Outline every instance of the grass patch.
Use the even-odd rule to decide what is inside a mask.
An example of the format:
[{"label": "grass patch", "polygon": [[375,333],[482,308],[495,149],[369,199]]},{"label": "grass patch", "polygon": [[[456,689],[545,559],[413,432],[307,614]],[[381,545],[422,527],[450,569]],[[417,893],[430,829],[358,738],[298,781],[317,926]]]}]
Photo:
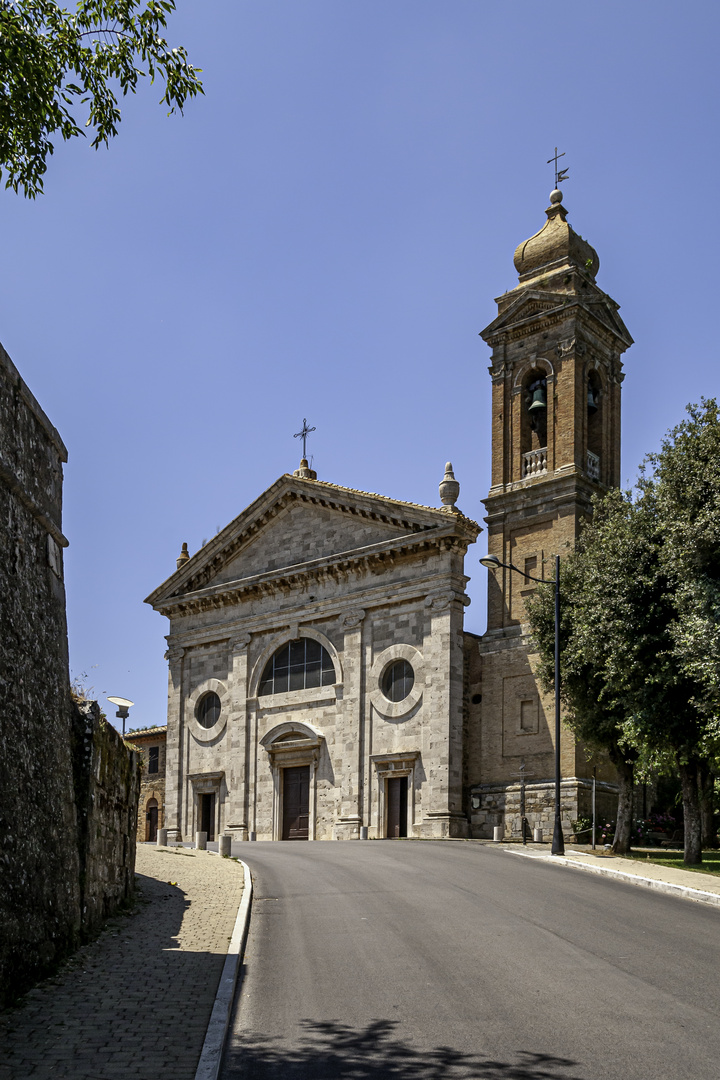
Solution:
[{"label": "grass patch", "polygon": [[667,866],[713,876],[720,877],[720,851],[712,849],[703,850],[703,864],[695,866],[686,865],[683,860],[683,852],[679,850],[652,849],[651,851],[636,850],[623,857],[639,861],[645,861],[662,866]]}]

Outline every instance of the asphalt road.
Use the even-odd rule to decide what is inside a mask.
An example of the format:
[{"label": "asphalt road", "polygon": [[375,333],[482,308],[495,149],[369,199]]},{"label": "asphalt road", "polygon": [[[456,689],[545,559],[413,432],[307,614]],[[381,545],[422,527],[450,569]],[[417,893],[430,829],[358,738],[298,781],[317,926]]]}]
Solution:
[{"label": "asphalt road", "polygon": [[590,874],[525,858],[487,846],[461,842],[249,843],[242,852],[253,873],[255,889],[244,970],[221,1080],[454,1080],[459,1077],[483,1080],[718,1080],[720,1076],[720,911]]}]

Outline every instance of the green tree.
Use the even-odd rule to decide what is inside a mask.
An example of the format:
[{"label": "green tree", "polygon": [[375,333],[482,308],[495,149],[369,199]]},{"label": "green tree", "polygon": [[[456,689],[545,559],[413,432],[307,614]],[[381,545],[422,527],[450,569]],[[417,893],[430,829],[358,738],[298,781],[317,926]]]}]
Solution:
[{"label": "green tree", "polygon": [[687,406],[688,418],[672,430],[664,440],[660,452],[647,458],[653,475],[640,486],[655,501],[655,509],[663,536],[663,562],[672,583],[678,615],[673,631],[676,653],[685,670],[705,688],[696,705],[709,719],[717,717],[720,704],[720,414],[716,400],[702,400],[700,405]]},{"label": "green tree", "polygon": [[81,123],[93,133],[92,147],[98,148],[116,135],[121,114],[116,93],[135,93],[140,77],[159,78],[165,85],[161,103],[167,105],[170,113],[182,109],[187,99],[203,92],[197,69],[190,66],[184,48],[169,46],[162,36],[169,15],[175,10],[175,0],[79,0],[74,11],[68,11],[53,0],[0,0],[0,175],[5,175],[6,186],[31,198],[42,192],[48,156],[54,152],[53,136],[68,140],[85,133]]},{"label": "green tree", "polygon": [[[585,743],[606,749],[613,761],[649,765],[671,760],[681,779],[685,825],[685,861],[690,864],[701,862],[703,832],[708,835],[709,763],[717,760],[720,687],[720,421],[715,401],[689,407],[689,419],[669,433],[659,454],[648,458],[635,495],[615,491],[595,504],[593,521],[585,527],[578,548],[564,560],[561,581],[562,640],[561,673],[569,724]],[[541,588],[530,606],[529,617],[541,657],[542,674],[547,683],[553,663],[549,633],[549,590]],[[616,850],[625,850],[629,829],[628,779],[620,766],[621,794]],[[703,830],[699,785],[704,794],[706,824]]]},{"label": "green tree", "polygon": [[720,414],[716,399],[704,400],[700,404],[687,406],[688,418],[675,427],[664,440],[660,452],[647,460],[653,472],[650,481],[645,485],[647,496],[653,500],[663,539],[661,557],[674,594],[677,616],[670,629],[679,666],[699,687],[694,699],[694,705],[702,720],[702,730],[695,755],[689,756],[681,775],[684,787],[694,788],[696,777],[700,795],[699,816],[703,845],[714,845],[716,841],[713,814],[714,783],[720,740]]}]

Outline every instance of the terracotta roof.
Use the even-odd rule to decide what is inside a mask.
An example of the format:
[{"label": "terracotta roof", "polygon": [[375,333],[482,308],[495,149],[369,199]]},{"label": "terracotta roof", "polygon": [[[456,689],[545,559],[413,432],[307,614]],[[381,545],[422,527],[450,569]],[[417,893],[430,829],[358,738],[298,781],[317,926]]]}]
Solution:
[{"label": "terracotta roof", "polygon": [[125,736],[126,740],[132,741],[134,737],[156,734],[166,734],[167,730],[167,725],[162,726],[155,726],[144,729],[130,730],[127,731]]}]

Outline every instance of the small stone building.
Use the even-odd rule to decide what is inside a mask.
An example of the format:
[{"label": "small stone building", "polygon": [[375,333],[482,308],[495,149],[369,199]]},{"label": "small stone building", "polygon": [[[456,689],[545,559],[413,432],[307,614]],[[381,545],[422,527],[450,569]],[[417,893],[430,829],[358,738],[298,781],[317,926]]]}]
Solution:
[{"label": "small stone building", "polygon": [[[491,836],[495,824],[519,835],[521,786],[529,824],[552,831],[554,756],[553,703],[538,685],[524,608],[535,578],[553,578],[555,555],[570,551],[591,511],[591,498],[619,483],[621,356],[633,341],[618,314],[618,305],[597,286],[598,254],[568,225],[560,191],[553,191],[544,227],[514,252],[519,285],[498,299],[498,317],[481,334],[492,350],[492,486],[486,501],[489,552],[518,569],[494,571],[489,583],[487,632],[481,637],[463,631],[467,552],[481,528],[457,509],[458,487],[450,465],[440,488],[441,508],[421,506],[319,480],[304,459],[296,472],[284,475],[192,558],[184,545],[175,573],[146,600],[170,619],[166,816],[169,837],[189,837],[196,830],[269,840],[411,837]],[[561,743],[563,827],[588,810],[593,766],[598,770],[599,809],[611,813],[616,791],[613,771],[605,760],[591,762],[566,728]]]},{"label": "small stone building", "polygon": [[167,726],[155,726],[148,728],[128,732],[126,742],[139,752],[141,759],[141,776],[137,831],[137,842],[156,842],[158,829],[164,827],[166,751]]}]

